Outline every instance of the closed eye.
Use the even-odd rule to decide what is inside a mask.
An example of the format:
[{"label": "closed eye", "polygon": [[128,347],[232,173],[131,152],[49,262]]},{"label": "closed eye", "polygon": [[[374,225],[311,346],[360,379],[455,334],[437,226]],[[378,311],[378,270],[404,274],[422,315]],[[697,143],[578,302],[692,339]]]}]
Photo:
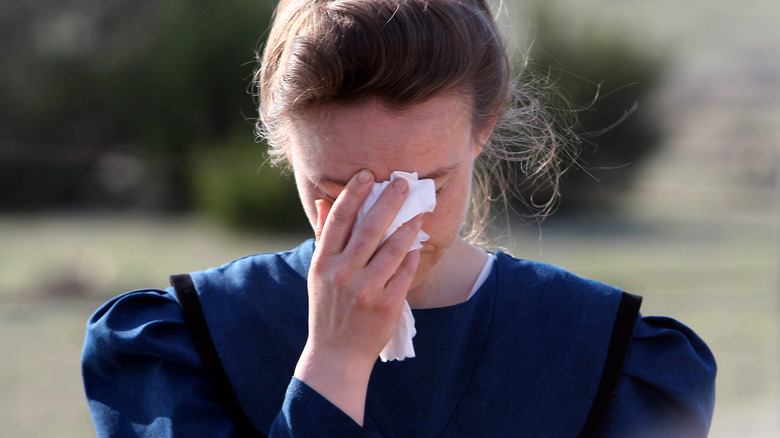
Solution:
[{"label": "closed eye", "polygon": [[[338,186],[326,183],[327,187],[323,187],[323,185],[315,185],[316,189],[323,198],[331,202],[335,202],[336,198],[340,195],[344,188],[343,186]],[[335,196],[331,195],[332,192]]]},{"label": "closed eye", "polygon": [[331,202],[331,203],[335,202],[336,198],[330,195],[319,189],[318,190],[319,194],[325,199]]}]

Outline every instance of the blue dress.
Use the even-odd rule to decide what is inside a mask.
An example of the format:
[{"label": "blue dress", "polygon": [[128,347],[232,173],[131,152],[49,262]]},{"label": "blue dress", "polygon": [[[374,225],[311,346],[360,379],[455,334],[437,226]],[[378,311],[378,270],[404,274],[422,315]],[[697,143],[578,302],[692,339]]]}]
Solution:
[{"label": "blue dress", "polygon": [[[619,290],[542,263],[515,259],[498,252],[491,275],[469,301],[449,307],[413,310],[417,331],[414,341],[417,357],[399,362],[376,362],[370,379],[363,427],[305,384],[292,376],[307,336],[307,273],[314,246],[309,240],[290,252],[245,257],[218,268],[191,274],[216,351],[243,411],[257,430],[274,437],[577,437],[584,428],[608,369],[615,336],[616,319],[626,295]],[[218,400],[172,289],[135,291],[116,297],[97,311],[89,321],[83,355],[83,377],[90,410],[100,437],[236,437],[236,426]],[[706,437],[714,405],[715,361],[709,349],[691,330],[670,318],[641,316],[625,334],[624,359],[615,374],[616,386],[597,433],[603,437]]]}]

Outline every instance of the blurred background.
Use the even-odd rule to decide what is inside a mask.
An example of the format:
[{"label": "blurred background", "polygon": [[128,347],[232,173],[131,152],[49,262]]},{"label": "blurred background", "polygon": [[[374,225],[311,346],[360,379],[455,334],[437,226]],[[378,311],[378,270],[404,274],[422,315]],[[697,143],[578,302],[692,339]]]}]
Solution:
[{"label": "blurred background", "polygon": [[[292,182],[264,162],[265,145],[255,142],[252,127],[256,113],[249,90],[256,49],[262,44],[274,2],[257,0],[183,1],[3,0],[0,16],[0,420],[0,437],[94,436],[80,381],[79,357],[86,319],[102,302],[122,292],[143,287],[167,287],[167,275],[207,268],[250,253],[288,249],[310,235]],[[643,314],[666,314],[689,324],[711,347],[719,363],[718,397],[711,437],[780,437],[780,335],[778,269],[780,110],[780,3],[761,0],[731,1],[504,0],[501,24],[517,55],[533,41],[529,71],[553,80],[576,112],[585,142],[580,162],[567,175],[559,211],[541,224],[520,214],[498,243],[519,257],[545,260],[644,296]]]}]

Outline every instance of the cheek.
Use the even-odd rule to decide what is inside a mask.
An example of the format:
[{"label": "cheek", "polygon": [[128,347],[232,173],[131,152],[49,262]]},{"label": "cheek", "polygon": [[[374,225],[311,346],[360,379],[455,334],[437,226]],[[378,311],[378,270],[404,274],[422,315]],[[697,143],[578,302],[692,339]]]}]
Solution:
[{"label": "cheek", "polygon": [[453,239],[459,232],[465,220],[465,216],[468,203],[468,186],[455,191],[449,190],[437,197],[437,205],[433,213],[428,214],[424,217],[423,230],[431,236],[432,243],[440,241],[447,241]]}]

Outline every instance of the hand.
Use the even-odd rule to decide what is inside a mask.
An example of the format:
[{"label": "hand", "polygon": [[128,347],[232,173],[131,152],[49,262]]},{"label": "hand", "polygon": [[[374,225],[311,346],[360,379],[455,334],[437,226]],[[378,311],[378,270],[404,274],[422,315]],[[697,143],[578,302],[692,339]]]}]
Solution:
[{"label": "hand", "polygon": [[420,216],[403,225],[380,246],[383,235],[403,203],[408,191],[408,182],[399,179],[388,186],[362,222],[352,231],[358,211],[372,187],[373,178],[370,172],[363,170],[353,177],[332,206],[325,200],[315,201],[318,215],[315,228],[316,248],[313,256],[308,278],[309,300],[309,332],[306,345],[296,368],[295,375],[343,410],[358,422],[362,422],[368,378],[379,353],[389,340],[400,317],[404,302],[419,262],[419,251],[408,252],[423,221]]}]

